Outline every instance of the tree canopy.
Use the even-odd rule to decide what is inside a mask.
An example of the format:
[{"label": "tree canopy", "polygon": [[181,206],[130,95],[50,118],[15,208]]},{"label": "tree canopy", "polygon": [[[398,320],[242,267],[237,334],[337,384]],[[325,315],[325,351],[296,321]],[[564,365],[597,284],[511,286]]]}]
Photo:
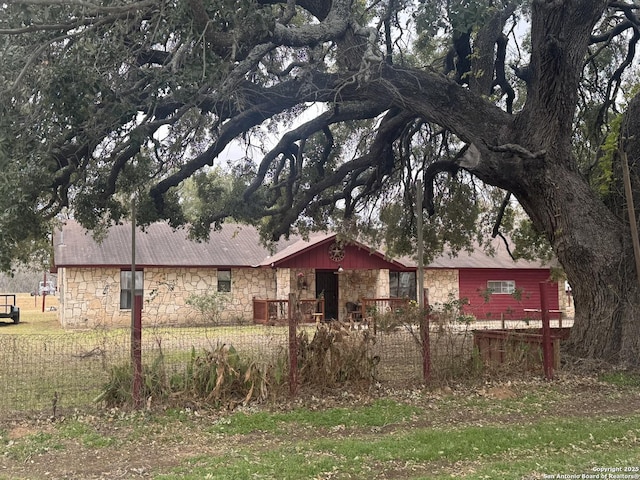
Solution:
[{"label": "tree canopy", "polygon": [[[512,207],[515,198],[529,218],[525,232],[543,235],[573,283],[577,314],[572,340],[576,353],[626,361],[640,357],[640,340],[629,340],[626,333],[638,329],[633,310],[640,294],[633,270],[632,250],[623,194],[620,153],[626,151],[633,179],[637,178],[638,143],[633,114],[623,117],[623,109],[640,110],[627,72],[637,67],[635,48],[640,37],[639,4],[600,0],[523,1],[441,0],[142,0],[133,2],[76,0],[10,0],[0,4],[0,165],[4,174],[0,188],[0,267],[7,269],[47,233],[50,222],[69,211],[90,230],[127,217],[131,195],[135,193],[142,224],[165,219],[175,226],[189,223],[200,236],[226,217],[260,223],[266,236],[273,238],[344,219],[343,229],[375,232],[390,231],[398,250],[411,250],[416,214],[428,213],[427,234],[435,246],[469,244],[481,224],[495,223],[494,233],[517,226]],[[416,179],[424,179],[424,204],[415,205]],[[180,190],[186,188],[200,200],[185,204]],[[226,165],[229,148],[245,152]]]}]

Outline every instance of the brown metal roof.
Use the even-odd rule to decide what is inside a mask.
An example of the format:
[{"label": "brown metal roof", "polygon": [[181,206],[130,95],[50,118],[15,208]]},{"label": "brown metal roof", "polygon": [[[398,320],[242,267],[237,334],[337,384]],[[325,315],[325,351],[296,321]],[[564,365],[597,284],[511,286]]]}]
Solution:
[{"label": "brown metal roof", "polygon": [[502,239],[496,238],[492,240],[492,247],[495,251],[495,255],[491,255],[486,252],[479,246],[471,252],[463,251],[459,252],[456,256],[452,256],[449,252],[445,252],[433,260],[428,266],[428,268],[441,268],[458,269],[465,268],[508,269],[543,269],[550,268],[551,264],[538,261],[530,261],[522,259],[515,261],[510,256]]},{"label": "brown metal roof", "polygon": [[[189,239],[185,229],[174,230],[167,223],[155,223],[143,230],[138,229],[136,233],[136,264],[143,266],[208,266],[212,267],[231,266],[254,266],[259,264],[271,253],[261,242],[259,234],[255,227],[236,224],[223,224],[220,231],[212,231],[209,242],[197,242]],[[131,224],[113,225],[104,240],[99,243],[75,221],[68,221],[62,230],[57,232],[54,237],[54,262],[56,267],[71,266],[84,266],[131,265]]]},{"label": "brown metal roof", "polygon": [[[311,234],[308,240],[297,238],[279,242],[273,253],[262,244],[258,230],[253,226],[225,223],[220,231],[212,231],[209,242],[198,242],[188,239],[186,229],[173,230],[167,223],[157,223],[136,232],[136,264],[141,266],[214,267],[268,266],[304,252],[318,244],[336,236],[332,233],[321,233]],[[76,222],[69,220],[54,236],[54,267],[75,266],[126,266],[131,264],[131,224],[111,226],[105,239],[99,243]],[[523,260],[513,261],[509,255],[504,244],[496,239],[493,245],[496,254],[492,257],[479,247],[471,253],[464,251],[455,256],[444,253],[432,261],[426,268],[493,268],[498,269],[549,268],[548,264]],[[415,260],[405,257],[390,261],[400,266],[411,268],[418,266]]]}]

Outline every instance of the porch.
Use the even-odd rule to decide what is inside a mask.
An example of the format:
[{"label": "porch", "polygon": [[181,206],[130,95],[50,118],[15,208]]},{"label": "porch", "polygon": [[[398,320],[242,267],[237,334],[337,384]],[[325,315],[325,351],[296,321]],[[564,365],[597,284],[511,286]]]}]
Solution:
[{"label": "porch", "polygon": [[[272,325],[278,325],[287,324],[289,320],[293,315],[292,307],[288,299],[265,299],[253,298],[253,320],[254,324]],[[324,321],[325,314],[324,303],[324,299],[299,299],[298,302],[303,322],[308,323],[315,321]]]},{"label": "porch", "polygon": [[[361,298],[358,302],[344,301],[344,314],[342,318],[349,322],[358,322],[364,320],[370,322],[377,315],[398,311],[407,305],[410,300],[403,298],[384,297],[386,298]],[[292,307],[288,299],[267,299],[253,298],[253,322],[256,324],[271,325],[286,324],[293,315]],[[298,299],[302,323],[318,323],[327,320],[338,320],[334,318],[327,319],[325,313],[325,298],[317,299]]]}]

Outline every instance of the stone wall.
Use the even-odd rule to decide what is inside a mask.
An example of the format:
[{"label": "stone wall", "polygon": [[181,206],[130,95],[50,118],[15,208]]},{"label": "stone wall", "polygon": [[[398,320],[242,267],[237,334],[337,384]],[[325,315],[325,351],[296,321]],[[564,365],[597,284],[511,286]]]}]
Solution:
[{"label": "stone wall", "polygon": [[[287,299],[290,292],[299,292],[301,299],[315,298],[315,271],[311,269],[280,269],[244,268],[231,270],[232,287],[229,293],[217,293],[217,270],[198,268],[144,268],[143,324],[199,324],[205,321],[201,314],[186,302],[191,295],[216,294],[224,303],[219,320],[224,323],[251,322],[253,315],[253,298],[270,299]],[[128,326],[132,315],[130,309],[120,309],[120,267],[108,268],[60,268],[58,279],[60,299],[59,319],[64,328],[93,328],[97,326]],[[389,294],[389,270],[347,270],[339,276],[339,317],[346,318],[346,301],[357,301],[362,298],[387,298]],[[432,306],[449,302],[451,294],[458,298],[458,270],[425,270],[425,284],[429,290],[429,301]],[[304,278],[307,288],[298,288],[298,278]]]},{"label": "stone wall", "polygon": [[[378,292],[379,275],[379,271],[375,270],[346,270],[339,275],[338,286],[338,296],[339,300],[338,317],[341,320],[345,320],[349,317],[346,308],[346,302],[352,302],[357,303],[363,298],[369,298],[376,297]],[[388,287],[388,269],[386,277],[387,289]]]},{"label": "stone wall", "polygon": [[271,298],[275,295],[276,289],[275,273],[272,269],[258,268],[244,268],[240,269],[232,269],[232,286],[231,297],[226,309],[226,319],[233,320],[233,317],[247,321],[252,321],[253,315],[253,298]]},{"label": "stone wall", "polygon": [[558,290],[559,308],[563,313],[563,318],[574,318],[575,314],[575,308],[573,300],[573,297],[570,292],[565,291],[565,282],[561,281],[558,281]]},{"label": "stone wall", "polygon": [[291,281],[291,276],[292,274],[290,268],[277,268],[276,273],[276,288],[275,299],[287,299],[290,291]]},{"label": "stone wall", "polygon": [[[188,297],[209,294],[217,295],[224,304],[219,318],[221,322],[251,321],[253,309],[252,297],[267,298],[275,293],[275,276],[271,269],[231,269],[232,288],[230,293],[217,293],[217,270],[196,268],[144,268],[143,324],[183,324],[200,323],[204,320],[198,311],[187,303]],[[120,268],[61,268],[59,272],[60,305],[59,318],[64,328],[92,328],[98,326],[124,326],[130,324],[131,313],[130,309],[120,309]]]},{"label": "stone wall", "polygon": [[388,298],[390,293],[390,281],[389,276],[390,272],[389,269],[382,269],[377,271],[376,270],[377,275],[376,292],[376,298]]},{"label": "stone wall", "polygon": [[425,286],[428,290],[428,297],[429,305],[437,310],[444,304],[449,302],[453,299],[459,299],[459,272],[455,269],[426,269],[424,273],[424,280]]},{"label": "stone wall", "polygon": [[296,269],[287,269],[289,272],[287,290],[286,294],[281,298],[288,298],[288,293],[297,293],[300,299],[314,299],[315,297],[316,286],[315,279],[315,270],[308,268],[300,268]]}]

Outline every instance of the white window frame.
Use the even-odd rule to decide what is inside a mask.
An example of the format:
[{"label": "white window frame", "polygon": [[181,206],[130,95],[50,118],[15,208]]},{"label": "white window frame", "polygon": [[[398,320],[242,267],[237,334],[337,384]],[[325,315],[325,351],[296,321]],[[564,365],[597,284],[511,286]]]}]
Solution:
[{"label": "white window frame", "polygon": [[513,280],[488,280],[487,283],[487,289],[490,293],[495,294],[511,294],[515,293],[516,289],[516,282]]},{"label": "white window frame", "polygon": [[[121,270],[120,275],[120,310],[129,310],[132,308],[131,289],[131,270]],[[136,284],[135,295],[143,295],[144,283],[144,274],[143,270],[136,270],[135,275]]]}]

